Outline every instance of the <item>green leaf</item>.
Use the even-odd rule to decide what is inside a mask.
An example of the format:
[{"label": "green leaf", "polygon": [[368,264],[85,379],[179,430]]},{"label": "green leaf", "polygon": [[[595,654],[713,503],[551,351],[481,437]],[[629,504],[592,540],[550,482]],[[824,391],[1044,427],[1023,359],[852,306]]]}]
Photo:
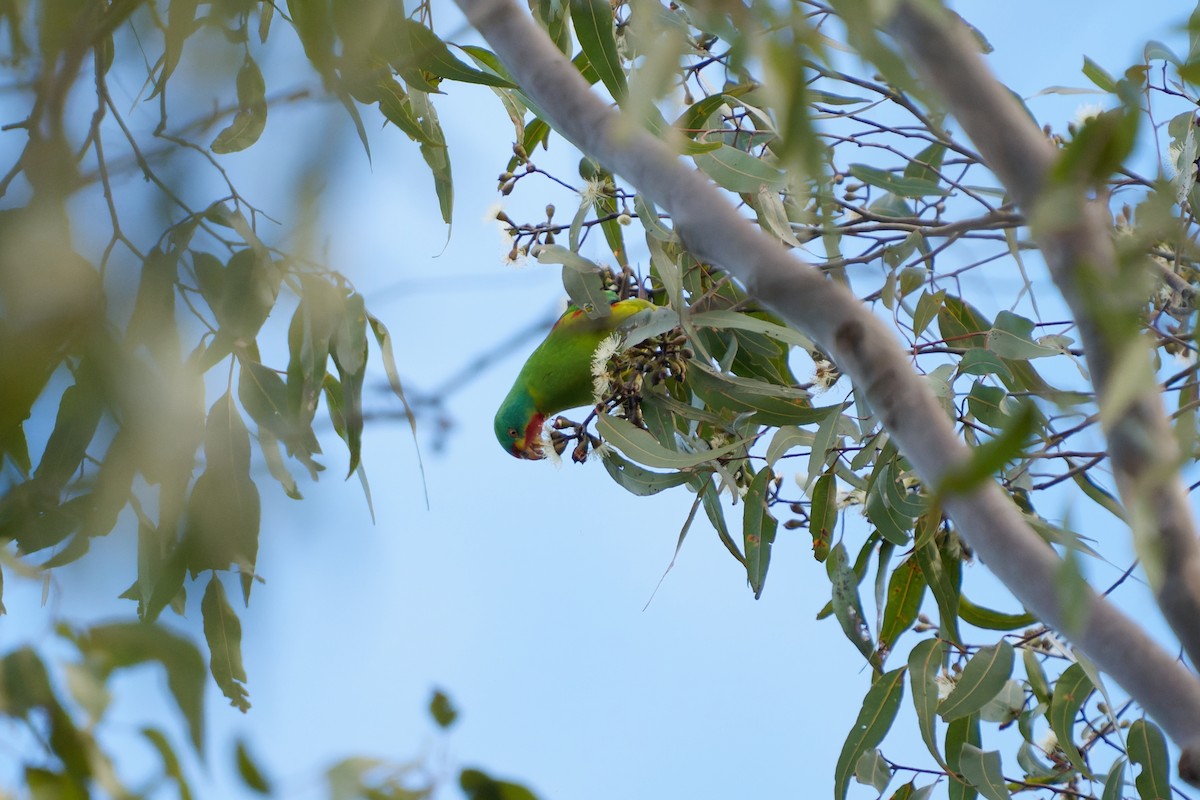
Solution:
[{"label": "green leaf", "polygon": [[971,349],[966,352],[957,366],[957,371],[961,374],[986,375],[996,375],[1007,383],[1012,381],[1014,377],[1003,359],[993,352],[982,349]]},{"label": "green leaf", "polygon": [[58,493],[67,483],[79,467],[98,427],[103,409],[103,399],[91,380],[81,374],[74,383],[64,391],[60,400],[54,427],[50,435],[35,473],[41,490],[52,496]]},{"label": "green leaf", "polygon": [[754,477],[743,500],[744,516],[743,528],[745,555],[748,579],[757,600],[761,595],[770,559],[771,549],[776,534],[777,522],[768,509],[766,496],[772,476],[771,469],[762,469]]},{"label": "green leaf", "polygon": [[879,633],[879,647],[884,656],[892,650],[898,638],[916,622],[925,594],[927,585],[922,571],[916,558],[910,557],[895,568],[892,572],[888,582],[886,603]]},{"label": "green leaf", "polygon": [[537,800],[536,796],[527,788],[518,784],[496,779],[477,769],[464,768],[459,775],[459,784],[465,796],[465,800]]},{"label": "green leaf", "polygon": [[749,378],[715,372],[699,361],[694,361],[689,365],[688,384],[707,408],[739,414],[751,411],[753,424],[775,426],[808,424],[822,420],[831,414],[837,415],[837,407],[813,408],[807,391]]},{"label": "green leaf", "polygon": [[947,343],[956,347],[969,348],[982,347],[985,340],[983,335],[992,325],[973,306],[952,295],[946,295],[937,316],[941,336]]},{"label": "green leaf", "polygon": [[610,450],[605,452],[602,462],[606,470],[615,482],[633,494],[639,496],[648,496],[687,483],[693,476],[684,472],[659,473],[648,470],[624,458],[616,452]]},{"label": "green leaf", "polygon": [[895,461],[877,462],[877,467],[868,490],[866,512],[869,519],[884,539],[898,546],[907,546],[914,521],[913,516],[906,513],[909,509],[902,507],[893,500],[895,481],[892,472]]},{"label": "green leaf", "polygon": [[238,740],[236,747],[235,756],[238,773],[246,787],[259,794],[268,795],[272,793],[271,785],[251,756],[244,740]]},{"label": "green leaf", "polygon": [[236,339],[254,340],[275,303],[283,275],[278,266],[269,259],[259,257],[252,247],[235,252],[223,269],[217,258],[205,253],[193,253],[195,272],[202,292],[223,332]]},{"label": "green leaf", "polygon": [[999,693],[1011,676],[1014,660],[1014,650],[1007,641],[1001,640],[997,644],[979,649],[966,665],[955,687],[939,706],[938,713],[943,720],[950,721],[976,713]]},{"label": "green leaf", "polygon": [[262,364],[242,359],[238,385],[238,397],[246,411],[260,428],[270,432],[284,441],[291,451],[301,447],[308,452],[319,451],[311,432],[311,427],[293,418],[289,404],[289,390],[278,373]]},{"label": "green leaf", "polygon": [[1073,766],[1085,776],[1090,778],[1090,772],[1080,752],[1074,744],[1073,732],[1076,716],[1094,688],[1081,665],[1073,664],[1064,671],[1055,684],[1053,694],[1047,716],[1047,720],[1057,737],[1058,745],[1065,753]]},{"label": "green leaf", "polygon": [[1105,70],[1090,58],[1085,55],[1082,70],[1083,74],[1104,92],[1115,93],[1117,87],[1115,79]]},{"label": "green leaf", "polygon": [[1141,800],[1169,800],[1173,797],[1170,784],[1170,765],[1165,737],[1155,724],[1144,719],[1138,719],[1130,727],[1126,736],[1126,741],[1130,762],[1142,767],[1134,781]]},{"label": "green leaf", "polygon": [[939,609],[939,624],[942,635],[954,644],[962,644],[957,625],[960,592],[961,570],[958,562],[943,552],[932,540],[922,547],[916,548],[914,552],[936,601]]},{"label": "green leaf", "polygon": [[724,93],[717,93],[695,102],[685,110],[671,125],[678,130],[685,136],[692,139],[710,132],[707,124],[710,117],[729,100]]},{"label": "green leaf", "polygon": [[410,85],[409,99],[415,113],[429,142],[421,144],[420,151],[433,176],[435,189],[439,202],[439,209],[444,222],[449,225],[452,219],[453,203],[453,185],[449,153],[444,135],[436,110],[427,93],[416,89]]},{"label": "green leaf", "polygon": [[923,292],[917,303],[913,317],[913,334],[919,336],[939,313],[947,291],[943,289],[933,293]]},{"label": "green leaf", "polygon": [[[1058,159],[1054,162],[1051,175],[1057,185],[1065,187],[1080,185],[1092,187],[1104,184],[1112,173],[1119,169],[1134,147],[1142,114],[1139,108],[1118,107],[1088,118],[1063,149]],[[1038,215],[1047,219],[1034,225],[1054,224],[1055,215],[1076,213],[1068,208],[1039,207]]]},{"label": "green leaf", "polygon": [[989,630],[1007,631],[1027,627],[1036,623],[1038,618],[1027,612],[1019,614],[1008,614],[977,605],[964,596],[959,596],[959,616],[966,622],[977,627]]},{"label": "green leaf", "polygon": [[697,167],[722,188],[738,193],[757,193],[763,185],[775,190],[782,187],[786,181],[786,176],[781,170],[743,151],[723,144],[718,150],[691,155]]},{"label": "green leaf", "polygon": [[179,759],[166,735],[160,729],[146,727],[139,730],[142,735],[158,753],[163,766],[163,773],[174,782],[178,790],[180,800],[191,800],[192,796],[190,787],[183,772]]},{"label": "green leaf", "polygon": [[827,573],[831,583],[833,612],[846,636],[872,665],[878,671],[878,662],[868,625],[862,607],[858,591],[859,577],[849,565],[847,552],[843,543],[840,542],[831,549],[826,565]]},{"label": "green leaf", "polygon": [[1124,795],[1126,767],[1127,761],[1122,755],[1115,760],[1106,778],[1101,800],[1122,800]]},{"label": "green leaf", "polygon": [[656,441],[651,434],[625,419],[604,414],[599,414],[596,421],[596,430],[606,441],[618,448],[628,457],[641,464],[654,468],[689,469],[738,451],[744,450],[748,446],[748,441],[739,441],[708,450],[687,453],[668,449]]},{"label": "green leaf", "polygon": [[939,186],[937,182],[918,177],[901,176],[863,164],[851,164],[848,169],[848,173],[864,183],[881,188],[898,197],[915,198],[930,196],[948,196],[950,191]]},{"label": "green leaf", "polygon": [[1017,720],[1020,715],[1024,710],[1026,697],[1022,683],[1015,679],[1009,679],[1003,686],[996,696],[981,709],[980,714],[982,720],[999,724],[1002,728]]},{"label": "green leaf", "polygon": [[322,76],[329,76],[332,72],[334,32],[328,0],[287,0],[288,13],[300,39],[306,55]]},{"label": "green leaf", "polygon": [[150,100],[164,90],[168,79],[173,73],[179,62],[185,42],[193,32],[193,26],[199,4],[199,0],[172,0],[168,8],[167,25],[164,37],[164,53],[162,59],[162,66],[156,81],[154,90],[150,96]]},{"label": "green leaf", "polygon": [[841,440],[840,428],[841,418],[841,412],[845,410],[845,405],[835,408],[835,412],[829,414],[822,419],[812,442],[811,451],[807,467],[807,482],[812,482],[823,471],[830,457],[830,453],[840,446]]},{"label": "green leaf", "polygon": [[373,98],[386,119],[398,128],[411,139],[422,144],[433,145],[439,144],[427,134],[413,108],[407,92],[391,74],[378,77],[373,87]]},{"label": "green leaf", "polygon": [[905,177],[921,179],[936,184],[940,179],[938,172],[943,162],[947,147],[942,142],[934,142],[921,151],[906,165],[904,173]]},{"label": "green leaf", "polygon": [[819,562],[824,562],[828,557],[832,535],[837,523],[838,512],[836,479],[832,472],[824,472],[815,482],[810,492],[810,512],[809,527],[813,542],[813,556]]},{"label": "green leaf", "polygon": [[867,98],[841,95],[809,87],[807,90],[808,101],[813,104],[836,105],[847,105],[870,102]]},{"label": "green leaf", "polygon": [[215,402],[209,412],[205,443],[206,467],[193,487],[188,505],[185,537],[188,569],[194,574],[209,569],[226,570],[234,562],[247,574],[253,574],[257,553],[261,510],[259,494],[249,472],[249,436],[228,392]]},{"label": "green leaf", "polygon": [[948,645],[945,641],[931,638],[920,641],[909,653],[908,667],[914,708],[922,738],[936,761],[941,765],[945,765],[936,741],[936,712],[939,702],[936,678],[945,660]]},{"label": "green leaf", "polygon": [[945,740],[946,764],[952,775],[947,787],[950,800],[973,800],[979,794],[974,785],[959,778],[957,774],[962,772],[961,765],[962,750],[969,745],[980,747],[981,741],[979,719],[977,715],[970,715],[954,720],[948,725]]},{"label": "green leaf", "polygon": [[619,57],[615,39],[612,6],[604,0],[569,0],[571,21],[583,52],[608,91],[618,103],[622,103],[627,95],[626,77]]},{"label": "green leaf", "polygon": [[429,710],[431,715],[440,728],[447,729],[453,725],[457,719],[459,712],[450,699],[444,692],[439,689],[434,691],[429,704]]},{"label": "green leaf", "polygon": [[[401,402],[410,427],[423,485],[425,485],[425,473],[417,441],[417,434],[415,417],[405,397],[397,369],[389,331],[383,323],[371,314],[367,312],[367,320],[379,347],[389,385],[392,391]],[[428,493],[426,485],[425,493],[426,505],[428,507]]]},{"label": "green leaf", "polygon": [[987,332],[985,340],[986,348],[1000,357],[1020,360],[1057,355],[1061,353],[1061,348],[1046,346],[1035,343],[1032,339],[1034,324],[1031,320],[1007,311],[1000,311],[996,318],[992,329]]},{"label": "green leaf", "polygon": [[601,267],[596,263],[561,245],[540,245],[535,252],[538,263],[563,264],[562,282],[572,304],[583,310],[590,319],[601,319],[611,314],[610,299],[603,286],[600,277]]},{"label": "green leaf", "polygon": [[214,574],[208,583],[201,605],[204,631],[210,652],[210,670],[214,680],[232,705],[244,713],[251,707],[245,685],[247,678],[242,661],[241,650],[241,626],[235,611],[230,604],[220,579]]},{"label": "green leaf", "polygon": [[126,341],[132,349],[144,343],[155,358],[165,361],[165,354],[173,355],[178,362],[179,344],[179,334],[175,321],[175,288],[178,277],[178,253],[174,251],[168,254],[157,247],[147,254],[142,266],[140,280],[133,310],[127,330]]},{"label": "green leaf", "polygon": [[187,639],[172,633],[161,626],[137,622],[95,626],[85,631],[78,639],[81,650],[107,670],[136,666],[149,661],[158,661],[165,669],[169,689],[177,705],[187,721],[192,742],[198,752],[203,753],[203,700],[206,680],[203,659],[194,645]]},{"label": "green leaf", "polygon": [[[1039,414],[1033,402],[1026,401],[1019,404],[1017,412],[1006,420],[1003,428],[995,438],[974,448],[969,461],[946,475],[938,488],[938,493],[968,493],[989,479],[1007,463],[1020,455],[1039,421]],[[980,388],[978,384],[972,390]]]},{"label": "green leaf", "polygon": [[916,787],[915,782],[910,781],[909,783],[905,784],[892,794],[889,800],[928,800],[928,799],[938,784],[934,783],[920,788]]},{"label": "green leaf", "polygon": [[268,110],[265,98],[265,84],[260,69],[251,57],[247,53],[236,79],[239,110],[229,125],[218,134],[210,145],[212,152],[222,154],[240,151],[252,146],[259,138],[265,128]]},{"label": "green leaf", "polygon": [[496,87],[515,88],[514,84],[500,77],[472,67],[458,59],[435,33],[423,24],[408,18],[400,18],[393,21],[388,34],[396,37],[397,50],[393,52],[393,66],[400,75],[409,75],[415,70],[423,70],[445,79]]},{"label": "green leaf", "polygon": [[712,328],[718,330],[739,330],[762,334],[784,344],[809,350],[813,346],[810,339],[795,329],[750,314],[727,310],[716,310],[699,313],[690,313],[690,323],[697,328]]},{"label": "green leaf", "polygon": [[864,752],[860,757],[854,771],[855,779],[861,784],[868,785],[875,789],[877,793],[882,794],[891,780],[893,771],[878,749],[872,749]]},{"label": "green leaf", "polygon": [[892,725],[903,696],[903,680],[905,669],[899,668],[877,678],[866,695],[855,723],[844,743],[835,768],[835,800],[844,800],[851,777],[863,753],[878,746]]},{"label": "green leaf", "polygon": [[339,373],[341,398],[339,405],[344,421],[344,429],[340,434],[346,443],[349,451],[349,466],[347,478],[356,472],[360,465],[362,438],[364,423],[362,407],[362,393],[365,377],[367,354],[367,343],[364,329],[359,336],[355,334],[349,344],[350,348],[359,347],[359,352],[348,354],[349,365],[355,368],[352,372],[344,362],[341,353],[345,348],[339,346],[332,352],[334,361]]},{"label": "green leaf", "polygon": [[1022,654],[1027,680],[1033,695],[1039,703],[1044,703],[1048,706],[1051,700],[1052,692],[1049,682],[1038,655],[1032,648],[1022,648]]},{"label": "green leaf", "polygon": [[731,536],[725,519],[718,488],[711,476],[705,476],[702,485],[698,483],[693,483],[697,488],[703,507],[721,542],[736,560],[744,566],[746,560]]},{"label": "green leaf", "polygon": [[969,743],[965,743],[961,749],[960,768],[965,778],[978,789],[983,796],[989,800],[1012,800],[1003,777],[999,751],[984,751]]}]

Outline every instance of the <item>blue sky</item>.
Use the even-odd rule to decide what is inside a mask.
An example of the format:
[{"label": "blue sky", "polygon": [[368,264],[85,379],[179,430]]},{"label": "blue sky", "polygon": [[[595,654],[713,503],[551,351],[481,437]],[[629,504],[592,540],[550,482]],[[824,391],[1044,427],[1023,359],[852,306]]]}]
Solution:
[{"label": "blue sky", "polygon": [[[340,482],[346,459],[334,441],[327,448],[329,469],[318,485],[301,481],[304,502],[288,501],[261,470],[265,507],[259,570],[265,579],[242,618],[252,711],[242,717],[209,687],[209,778],[194,772],[205,797],[236,797],[231,743],[241,736],[287,798],[317,797],[319,772],[335,759],[356,754],[403,761],[429,751],[525,782],[547,800],[828,796],[836,757],[870,679],[834,621],[814,621],[829,592],[823,566],[812,560],[806,531],[780,532],[763,598],[755,602],[740,569],[701,520],[655,595],[692,499],[684,490],[639,499],[614,486],[601,467],[519,462],[500,450],[491,433],[492,416],[533,341],[478,374],[446,400],[455,425],[441,452],[433,452],[431,432],[421,430],[429,510],[407,425],[377,423],[366,430],[364,457],[374,496],[374,526],[357,481]],[[562,294],[556,267],[506,266],[500,237],[483,216],[496,200],[494,179],[509,155],[511,127],[488,89],[456,86],[436,103],[449,139],[456,177],[455,225],[447,243],[427,171],[414,145],[393,130],[370,125],[372,165],[341,126],[328,131],[303,107],[273,109],[262,143],[222,161],[256,203],[283,218],[290,214],[299,170],[311,157],[330,170],[322,200],[330,264],[346,273],[393,332],[402,376],[414,390],[431,389],[480,352],[554,309]],[[1176,40],[1186,11],[1169,1],[1138,5],[1012,2],[959,4],[958,8],[997,48],[988,61],[1013,90],[1026,97],[1051,84],[1086,86],[1080,67],[1085,53],[1116,73],[1138,58],[1145,38]],[[65,570],[51,593],[50,609],[78,622],[132,612],[132,606],[112,599],[130,583],[129,530],[93,547],[111,554],[111,572],[92,563]],[[123,766],[136,773],[144,756],[132,733],[150,713],[174,719],[161,701],[162,677],[144,673],[119,682],[112,735],[126,742]],[[40,607],[41,585],[10,581],[4,591],[9,614],[0,625],[0,648],[43,637],[50,622]],[[423,709],[435,685],[448,691],[463,713],[449,737],[436,737]],[[1087,96],[1030,99],[1038,119],[1061,129]],[[924,765],[912,719],[902,716],[885,752]],[[506,203],[515,219],[536,219],[547,197],[523,188]],[[556,138],[554,153],[535,160],[571,176],[577,158]],[[267,73],[268,86],[286,86],[286,62]],[[394,402],[381,392],[368,394],[368,408],[393,408]],[[458,15],[444,5],[434,10],[440,24]],[[181,629],[199,631],[197,606]],[[966,580],[990,583],[977,564]],[[1039,275],[1035,286],[1051,297],[1052,286]],[[874,796],[854,786],[851,797]],[[1128,602],[1146,602],[1135,589]]]}]

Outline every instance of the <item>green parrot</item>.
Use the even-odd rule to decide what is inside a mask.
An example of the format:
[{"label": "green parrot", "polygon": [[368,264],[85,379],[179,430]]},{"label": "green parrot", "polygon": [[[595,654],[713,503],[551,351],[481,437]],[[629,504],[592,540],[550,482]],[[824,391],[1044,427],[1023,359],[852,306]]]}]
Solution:
[{"label": "green parrot", "polygon": [[591,404],[593,399],[592,357],[600,342],[627,324],[632,316],[655,306],[647,300],[638,298],[618,300],[611,292],[611,312],[609,316],[592,320],[578,307],[571,305],[556,322],[545,339],[528,358],[496,415],[494,425],[496,436],[501,445],[516,458],[539,459],[544,457],[540,440],[541,428],[547,417],[568,409]]}]

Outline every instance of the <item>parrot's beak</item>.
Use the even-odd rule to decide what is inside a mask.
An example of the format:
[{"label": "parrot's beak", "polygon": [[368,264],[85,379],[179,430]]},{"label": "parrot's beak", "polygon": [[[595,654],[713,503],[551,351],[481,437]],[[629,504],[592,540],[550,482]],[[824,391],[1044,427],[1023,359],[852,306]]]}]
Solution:
[{"label": "parrot's beak", "polygon": [[545,458],[542,441],[542,428],[545,421],[545,416],[539,413],[535,413],[525,428],[524,435],[513,442],[512,453],[516,457],[528,460],[540,460]]},{"label": "parrot's beak", "polygon": [[530,438],[523,447],[518,443],[514,445],[514,453],[517,457],[529,460],[540,460],[545,457],[540,439],[536,439]]}]

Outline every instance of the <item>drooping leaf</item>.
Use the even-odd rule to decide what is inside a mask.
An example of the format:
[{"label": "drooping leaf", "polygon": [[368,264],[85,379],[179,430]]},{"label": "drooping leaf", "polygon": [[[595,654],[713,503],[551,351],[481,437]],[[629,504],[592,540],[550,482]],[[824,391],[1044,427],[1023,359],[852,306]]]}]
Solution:
[{"label": "drooping leaf", "polygon": [[832,589],[832,610],[847,637],[877,671],[879,668],[869,628],[862,607],[858,591],[859,578],[848,563],[848,556],[844,544],[840,542],[830,550],[826,566]]},{"label": "drooping leaf", "polygon": [[744,498],[743,533],[748,580],[757,600],[761,595],[770,559],[771,548],[775,538],[777,522],[768,509],[766,494],[772,477],[771,469],[762,469],[754,477]]},{"label": "drooping leaf", "polygon": [[1158,726],[1144,719],[1138,719],[1132,724],[1127,733],[1126,738],[1130,762],[1139,766],[1140,770],[1134,781],[1141,800],[1170,800],[1173,796],[1170,784],[1170,763],[1165,738]]},{"label": "drooping leaf", "polygon": [[411,75],[414,70],[422,70],[445,79],[497,87],[513,88],[513,84],[501,77],[472,67],[458,59],[435,33],[420,22],[407,18],[393,19],[388,35],[393,37],[396,49],[393,53],[392,65],[400,75]]},{"label": "drooping leaf", "polygon": [[627,456],[637,462],[649,467],[681,470],[690,468],[746,448],[747,442],[737,441],[711,449],[688,453],[668,449],[656,441],[648,432],[637,427],[627,420],[601,413],[596,419],[596,430],[608,442],[619,449]]},{"label": "drooping leaf", "polygon": [[1012,800],[1003,777],[1000,754],[998,751],[985,751],[967,742],[961,749],[960,768],[964,776],[987,800]]},{"label": "drooping leaf", "polygon": [[973,784],[958,777],[958,773],[962,772],[961,765],[962,751],[967,746],[981,747],[981,739],[978,715],[970,715],[954,719],[947,727],[945,742],[946,765],[952,774],[948,786],[948,793],[950,800],[974,800],[978,795],[978,791]]},{"label": "drooping leaf", "polygon": [[692,157],[697,167],[722,188],[738,193],[756,193],[764,186],[773,189],[779,189],[787,178],[781,170],[743,151],[723,144],[718,150],[695,154]]},{"label": "drooping leaf", "polygon": [[619,56],[615,39],[612,6],[603,0],[569,0],[570,18],[583,52],[612,97],[620,104],[624,101],[628,91],[626,78]]},{"label": "drooping leaf", "polygon": [[950,557],[935,542],[931,541],[923,546],[915,549],[914,553],[939,608],[939,624],[942,635],[950,641],[961,645],[957,623],[960,592],[961,571],[958,562]]},{"label": "drooping leaf", "polygon": [[205,636],[210,650],[210,671],[215,681],[232,705],[244,713],[249,710],[250,705],[245,685],[247,678],[242,661],[241,650],[241,625],[234,610],[230,604],[220,579],[214,574],[208,583],[201,605]]},{"label": "drooping leaf", "polygon": [[913,698],[913,704],[922,738],[936,761],[940,764],[945,764],[936,741],[936,713],[939,701],[936,678],[945,661],[947,646],[946,642],[933,638],[923,640],[912,649],[909,656],[908,667]]},{"label": "drooping leaf", "polygon": [[434,691],[429,704],[430,714],[441,728],[450,728],[458,718],[458,711],[448,696],[440,689]]},{"label": "drooping leaf", "polygon": [[833,532],[837,522],[838,510],[836,480],[832,472],[825,472],[817,479],[810,492],[810,532],[813,542],[813,556],[819,562],[824,562],[828,556]]},{"label": "drooping leaf", "polygon": [[835,768],[835,779],[834,794],[835,800],[844,800],[854,770],[863,752],[877,747],[889,730],[894,720],[903,696],[903,680],[905,669],[899,668],[876,678],[865,698],[855,723],[844,743]]},{"label": "drooping leaf", "polygon": [[142,735],[157,752],[162,763],[164,775],[174,782],[179,792],[180,800],[192,800],[191,788],[182,769],[179,759],[168,737],[159,729],[151,727],[144,727],[139,731]]},{"label": "drooping leaf", "polygon": [[604,453],[602,461],[606,470],[614,481],[633,494],[640,496],[646,496],[656,494],[666,489],[687,483],[692,478],[689,474],[682,472],[660,473],[645,469],[612,451]]},{"label": "drooping leaf", "polygon": [[916,622],[926,592],[926,582],[918,561],[911,556],[895,568],[892,572],[888,582],[886,603],[879,633],[879,647],[885,654],[891,651],[898,638]]},{"label": "drooping leaf", "polygon": [[265,99],[265,83],[261,72],[255,61],[247,53],[236,79],[239,109],[228,126],[220,131],[210,145],[211,151],[220,155],[244,150],[257,142],[265,127],[268,111],[268,106]]},{"label": "drooping leaf", "polygon": [[246,787],[259,794],[269,795],[273,792],[271,784],[251,756],[244,740],[238,740],[236,747],[235,756],[238,773]]},{"label": "drooping leaf", "polygon": [[900,175],[863,164],[851,164],[848,169],[849,174],[866,184],[878,187],[896,196],[912,198],[930,196],[946,196],[950,194],[949,190],[941,188],[936,182],[920,177]]},{"label": "drooping leaf", "polygon": [[1047,720],[1057,737],[1058,746],[1064,751],[1073,766],[1085,776],[1090,776],[1090,772],[1080,752],[1075,745],[1073,735],[1076,716],[1093,689],[1093,685],[1083,669],[1077,664],[1073,664],[1064,671],[1055,684],[1051,701],[1047,716]]},{"label": "drooping leaf", "polygon": [[997,644],[980,648],[968,662],[953,690],[939,705],[938,713],[944,720],[949,721],[973,714],[983,708],[1003,687],[1011,675],[1014,661],[1014,650],[1006,640],[1000,640]]},{"label": "drooping leaf", "polygon": [[230,396],[227,392],[214,403],[209,413],[205,442],[206,468],[193,486],[188,505],[185,537],[188,569],[193,574],[210,569],[225,570],[235,563],[247,574],[252,574],[257,555],[261,509],[258,490],[250,476],[249,434]]},{"label": "drooping leaf", "polygon": [[1125,787],[1125,777],[1127,761],[1123,755],[1115,760],[1106,778],[1101,800],[1121,800],[1123,796]]},{"label": "drooping leaf", "polygon": [[871,749],[864,752],[860,757],[854,771],[855,779],[861,784],[870,786],[881,794],[886,789],[892,778],[892,769],[878,749]]},{"label": "drooping leaf", "polygon": [[138,622],[100,625],[88,628],[78,640],[82,650],[108,669],[136,666],[149,661],[157,661],[163,666],[172,696],[186,719],[192,742],[198,752],[203,753],[203,701],[206,677],[203,659],[192,642],[157,625]]}]

